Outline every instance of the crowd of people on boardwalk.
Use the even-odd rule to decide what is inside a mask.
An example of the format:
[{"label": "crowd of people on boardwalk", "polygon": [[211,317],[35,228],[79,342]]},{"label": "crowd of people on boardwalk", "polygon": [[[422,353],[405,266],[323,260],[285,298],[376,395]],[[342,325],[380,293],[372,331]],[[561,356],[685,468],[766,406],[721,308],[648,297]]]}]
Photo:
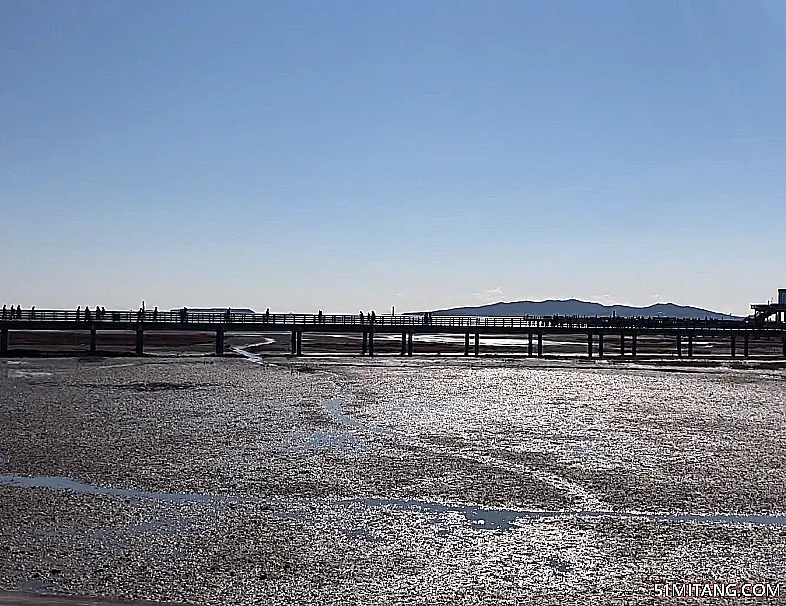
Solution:
[{"label": "crowd of people on boardwalk", "polygon": [[12,319],[22,319],[22,309],[20,305],[16,305],[16,309],[12,304],[9,310],[5,303],[2,308],[2,316],[1,316],[3,320]]}]

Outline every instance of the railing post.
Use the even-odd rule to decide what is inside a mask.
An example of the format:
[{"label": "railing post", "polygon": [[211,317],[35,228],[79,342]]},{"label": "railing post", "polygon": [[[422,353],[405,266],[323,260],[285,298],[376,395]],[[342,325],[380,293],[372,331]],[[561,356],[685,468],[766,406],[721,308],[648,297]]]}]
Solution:
[{"label": "railing post", "polygon": [[532,357],[533,355],[533,333],[530,331],[528,334],[528,346],[527,353],[528,357]]},{"label": "railing post", "polygon": [[632,338],[632,355],[634,358],[637,357],[637,333],[633,331]]}]

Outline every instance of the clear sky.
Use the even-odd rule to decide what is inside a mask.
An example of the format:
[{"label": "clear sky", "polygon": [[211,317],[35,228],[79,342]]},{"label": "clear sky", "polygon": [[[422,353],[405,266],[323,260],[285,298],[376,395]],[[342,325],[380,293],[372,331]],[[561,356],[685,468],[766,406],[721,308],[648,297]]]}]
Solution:
[{"label": "clear sky", "polygon": [[428,1],[84,1],[1,0],[0,5],[0,300],[39,308],[87,305],[128,308],[226,305],[285,311],[421,310],[504,300],[572,298],[641,305],[666,300],[744,314],[751,302],[766,302],[786,280],[786,4],[777,0]]}]

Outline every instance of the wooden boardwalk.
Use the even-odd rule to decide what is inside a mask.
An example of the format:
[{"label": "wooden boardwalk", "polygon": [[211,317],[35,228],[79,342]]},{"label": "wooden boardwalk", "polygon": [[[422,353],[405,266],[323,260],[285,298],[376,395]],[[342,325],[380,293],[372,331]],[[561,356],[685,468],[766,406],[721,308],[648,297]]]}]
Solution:
[{"label": "wooden boardwalk", "polygon": [[291,355],[302,355],[302,334],[307,333],[343,334],[354,333],[361,335],[361,355],[374,355],[374,335],[379,334],[401,334],[401,355],[413,355],[413,336],[420,334],[464,335],[464,355],[478,355],[481,336],[516,335],[526,337],[528,356],[543,356],[543,338],[550,335],[586,335],[588,357],[605,356],[604,345],[611,337],[619,342],[619,355],[637,356],[638,337],[656,336],[674,340],[676,354],[693,357],[694,341],[697,337],[729,342],[729,355],[749,357],[749,341],[762,338],[781,340],[781,353],[786,359],[786,323],[782,321],[691,319],[652,317],[629,318],[613,317],[485,317],[414,315],[257,314],[237,313],[192,313],[187,310],[177,312],[97,310],[32,310],[8,310],[0,319],[0,355],[10,354],[13,331],[84,331],[90,333],[90,351],[95,353],[98,333],[102,331],[129,331],[136,334],[135,353],[144,354],[144,336],[147,331],[215,332],[216,355],[224,355],[224,333],[275,332],[291,334]]}]

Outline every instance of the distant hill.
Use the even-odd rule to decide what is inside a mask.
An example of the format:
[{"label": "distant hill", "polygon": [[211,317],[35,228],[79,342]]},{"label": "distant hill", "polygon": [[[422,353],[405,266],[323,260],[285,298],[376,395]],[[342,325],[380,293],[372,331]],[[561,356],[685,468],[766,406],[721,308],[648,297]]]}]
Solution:
[{"label": "distant hill", "polygon": [[684,318],[739,319],[734,316],[694,307],[677,305],[672,303],[659,303],[644,307],[617,305],[604,305],[599,303],[570,299],[559,300],[502,302],[474,307],[465,307],[432,311],[433,315],[478,316],[507,316],[550,316],[554,315],[567,316],[612,316],[614,311],[618,317],[656,316]]},{"label": "distant hill", "polygon": [[[187,308],[190,313],[217,314],[226,312],[227,308],[225,307],[212,307],[210,308]],[[241,315],[250,315],[255,313],[251,308],[230,308],[231,313]],[[179,312],[182,308],[170,310],[173,312]]]}]

